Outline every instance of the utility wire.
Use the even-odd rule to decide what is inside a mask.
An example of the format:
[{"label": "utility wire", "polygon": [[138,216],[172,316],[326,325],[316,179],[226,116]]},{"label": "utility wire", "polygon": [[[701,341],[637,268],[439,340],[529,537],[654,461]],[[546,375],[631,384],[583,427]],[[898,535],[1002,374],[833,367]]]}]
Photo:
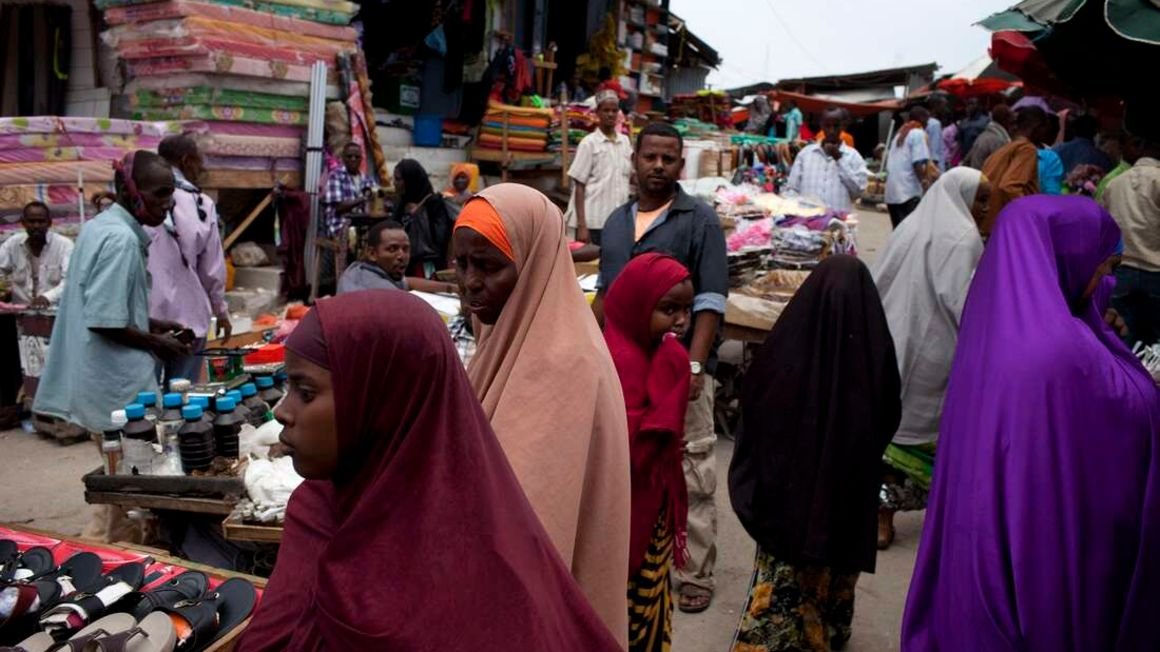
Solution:
[{"label": "utility wire", "polygon": [[780,16],[775,8],[772,0],[765,0],[767,6],[772,15],[789,37],[808,58],[823,72],[828,72],[828,67],[822,64],[804,45],[796,36],[785,20]]}]

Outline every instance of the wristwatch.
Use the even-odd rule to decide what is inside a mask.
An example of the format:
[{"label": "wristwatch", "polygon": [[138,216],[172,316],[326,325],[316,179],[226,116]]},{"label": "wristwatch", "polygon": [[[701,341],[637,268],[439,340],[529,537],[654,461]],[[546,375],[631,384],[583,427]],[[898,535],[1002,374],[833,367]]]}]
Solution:
[{"label": "wristwatch", "polygon": [[704,371],[702,363],[695,361],[690,361],[690,367],[692,375],[696,376],[703,375]]}]

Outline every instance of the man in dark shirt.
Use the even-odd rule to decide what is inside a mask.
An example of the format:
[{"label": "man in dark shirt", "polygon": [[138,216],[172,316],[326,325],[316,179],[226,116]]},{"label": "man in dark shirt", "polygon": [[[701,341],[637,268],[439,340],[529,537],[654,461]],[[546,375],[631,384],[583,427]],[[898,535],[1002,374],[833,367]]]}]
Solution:
[{"label": "man in dark shirt", "polygon": [[1115,164],[1106,153],[1099,149],[1094,141],[1099,128],[1097,120],[1091,114],[1080,114],[1073,119],[1068,126],[1069,138],[1066,142],[1056,145],[1052,148],[1062,161],[1065,175],[1070,174],[1078,165],[1094,165],[1103,170],[1105,174],[1113,168]]},{"label": "man in dark shirt", "polygon": [[675,575],[681,584],[679,605],[683,611],[698,612],[708,608],[714,590],[713,571],[716,557],[716,510],[714,500],[716,459],[714,449],[713,395],[717,340],[728,289],[728,267],[724,235],[716,213],[708,204],[685,193],[677,182],[684,165],[683,140],[676,130],[663,122],[647,125],[638,136],[634,157],[640,198],[616,209],[603,227],[596,313],[603,322],[603,295],[632,257],[648,251],[661,251],[672,255],[690,269],[695,292],[693,324],[684,341],[690,355],[692,380],[685,436],[685,472],[689,495],[688,528],[689,563]]}]

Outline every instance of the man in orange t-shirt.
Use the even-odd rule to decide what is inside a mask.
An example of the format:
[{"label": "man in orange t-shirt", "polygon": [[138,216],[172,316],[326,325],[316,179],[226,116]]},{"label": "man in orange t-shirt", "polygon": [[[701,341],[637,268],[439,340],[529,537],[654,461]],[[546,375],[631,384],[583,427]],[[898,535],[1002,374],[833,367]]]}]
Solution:
[{"label": "man in orange t-shirt", "polygon": [[994,152],[984,163],[982,173],[991,181],[993,189],[988,217],[981,230],[985,235],[991,232],[1002,209],[1014,199],[1039,193],[1038,170],[1038,146],[1043,142],[1051,125],[1046,112],[1036,105],[1021,108],[1017,113],[1012,141]]}]

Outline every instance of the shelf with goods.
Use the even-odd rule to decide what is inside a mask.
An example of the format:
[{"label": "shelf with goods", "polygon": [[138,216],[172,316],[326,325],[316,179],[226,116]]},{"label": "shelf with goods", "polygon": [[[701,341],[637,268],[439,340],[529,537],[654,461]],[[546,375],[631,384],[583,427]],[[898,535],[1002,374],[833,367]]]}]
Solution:
[{"label": "shelf with goods", "polygon": [[637,94],[636,111],[642,113],[652,111],[665,92],[665,79],[664,72],[669,59],[668,44],[668,14],[667,3],[656,3],[645,0],[622,0],[620,4],[619,35],[618,41],[625,52],[624,66],[625,70],[620,82],[624,88]]}]

